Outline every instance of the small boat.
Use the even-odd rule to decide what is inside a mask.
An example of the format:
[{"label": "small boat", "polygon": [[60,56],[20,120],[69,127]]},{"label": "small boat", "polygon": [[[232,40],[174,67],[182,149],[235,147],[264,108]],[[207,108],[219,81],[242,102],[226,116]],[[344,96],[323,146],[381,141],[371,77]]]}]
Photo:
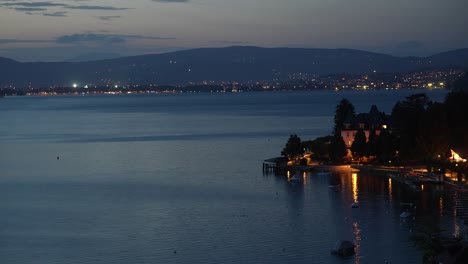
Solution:
[{"label": "small boat", "polygon": [[356,201],[352,203],[351,206],[353,208],[359,208],[359,202]]},{"label": "small boat", "polygon": [[290,182],[302,182],[303,178],[296,174],[294,175],[290,178]]},{"label": "small boat", "polygon": [[408,211],[404,211],[406,212],[402,212],[400,215],[400,218],[407,218],[411,216],[412,214],[412,213]]},{"label": "small boat", "polygon": [[342,256],[350,256],[354,254],[355,254],[355,249],[356,245],[355,245],[351,242],[347,240],[341,240],[336,242],[335,246],[331,251],[332,254],[334,254]]}]

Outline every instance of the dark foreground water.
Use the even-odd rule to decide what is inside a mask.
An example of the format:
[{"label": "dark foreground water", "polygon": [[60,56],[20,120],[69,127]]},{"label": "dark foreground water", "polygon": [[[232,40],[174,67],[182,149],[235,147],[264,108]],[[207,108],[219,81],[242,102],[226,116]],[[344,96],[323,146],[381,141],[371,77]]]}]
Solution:
[{"label": "dark foreground water", "polygon": [[[411,193],[384,177],[342,170],[331,176],[305,174],[305,184],[289,184],[284,177],[262,174],[262,159],[278,156],[290,134],[296,133],[304,139],[330,134],[335,106],[345,96],[355,105],[358,112],[369,110],[373,102],[388,113],[396,101],[412,93],[407,91],[370,92],[334,93],[330,92],[292,93],[198,94],[138,96],[32,97],[3,98],[0,104],[0,263],[345,263],[420,263],[421,254],[413,245],[409,235],[421,226],[428,225],[441,227],[452,235],[463,232],[461,224],[454,218],[451,194],[429,186],[420,194]],[[350,239],[358,245],[356,256],[344,259],[331,255],[330,250],[338,239]],[[399,216],[404,209],[403,201],[418,204],[416,218],[403,222]],[[442,100],[445,92],[429,92],[432,98]],[[361,207],[355,210],[350,207],[352,200],[359,200]],[[328,185],[341,182],[340,189],[332,190]]]}]

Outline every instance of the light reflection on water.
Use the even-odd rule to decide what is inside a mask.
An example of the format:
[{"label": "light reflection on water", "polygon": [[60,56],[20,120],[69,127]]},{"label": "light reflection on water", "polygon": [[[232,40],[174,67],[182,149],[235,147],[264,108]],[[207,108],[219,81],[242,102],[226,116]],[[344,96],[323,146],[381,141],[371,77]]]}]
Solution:
[{"label": "light reflection on water", "polygon": [[[385,177],[361,172],[354,174],[345,170],[326,176],[302,172],[302,184],[288,181],[295,172],[288,172],[288,176],[262,175],[261,164],[263,159],[277,156],[290,134],[299,132],[304,139],[329,134],[335,103],[342,99],[333,94],[301,94],[253,94],[213,97],[206,95],[173,97],[37,98],[7,98],[0,106],[1,175],[0,179],[0,258],[2,263],[271,263],[383,263],[420,263],[420,255],[409,238],[409,230],[424,224],[421,217],[430,212],[429,219],[454,233],[463,233],[462,227],[452,215],[453,205],[440,192],[429,186],[420,194],[411,193]],[[330,248],[340,239],[350,239],[358,244],[356,256],[344,259],[330,255]],[[395,100],[386,93],[351,94],[360,104],[356,107],[367,111],[376,96],[385,100],[385,109],[390,109]],[[403,224],[398,216],[403,211],[402,202],[418,203],[415,219]],[[351,208],[352,201],[359,201],[360,208]]]},{"label": "light reflection on water", "polygon": [[456,218],[454,218],[453,221],[453,236],[458,237],[459,237],[463,234],[462,233],[459,221],[458,222]]},{"label": "light reflection on water", "polygon": [[361,259],[362,257],[360,253],[361,235],[361,230],[359,226],[359,224],[356,220],[356,222],[353,222],[353,232],[356,245],[355,250],[355,264],[359,264],[361,263]]},{"label": "light reflection on water", "polygon": [[353,202],[357,202],[359,201],[358,196],[358,180],[357,182],[358,174],[356,173],[352,173],[352,184],[353,198]]},{"label": "light reflection on water", "polygon": [[443,197],[440,197],[439,200],[439,215],[441,216],[443,215],[444,207],[443,201]]},{"label": "light reflection on water", "polygon": [[392,199],[392,194],[393,190],[392,179],[390,178],[388,178],[388,198],[391,203]]}]

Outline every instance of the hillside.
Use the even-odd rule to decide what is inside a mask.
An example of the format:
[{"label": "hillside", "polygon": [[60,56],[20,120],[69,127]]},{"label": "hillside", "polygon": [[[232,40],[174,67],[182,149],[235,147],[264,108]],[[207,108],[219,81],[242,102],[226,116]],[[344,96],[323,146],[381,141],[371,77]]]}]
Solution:
[{"label": "hillside", "polygon": [[160,54],[146,55],[103,60],[80,62],[40,62],[22,63],[0,57],[0,86],[13,85],[21,87],[30,83],[35,86],[68,85],[75,83],[84,84],[88,83],[99,84],[111,83],[130,84],[181,84],[206,80],[215,81],[238,81],[284,79],[291,73],[325,74],[342,73],[365,73],[374,71],[383,72],[402,72],[428,68],[449,67],[454,66],[468,69],[468,49],[456,50],[422,58],[409,57],[403,58],[383,54],[347,49],[310,49],[288,48],[228,47],[226,48],[212,48],[196,49]]}]

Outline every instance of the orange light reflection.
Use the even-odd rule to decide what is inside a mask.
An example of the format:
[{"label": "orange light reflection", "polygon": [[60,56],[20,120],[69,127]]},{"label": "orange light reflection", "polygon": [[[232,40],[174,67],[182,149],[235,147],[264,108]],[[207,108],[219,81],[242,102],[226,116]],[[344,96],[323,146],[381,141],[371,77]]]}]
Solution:
[{"label": "orange light reflection", "polygon": [[393,192],[392,179],[390,178],[388,179],[389,187],[388,185],[389,197],[389,201],[392,201]]},{"label": "orange light reflection", "polygon": [[442,217],[443,214],[443,199],[441,196],[439,199],[439,212]]},{"label": "orange light reflection", "polygon": [[353,202],[358,202],[358,190],[357,177],[358,177],[357,173],[352,173],[352,184],[353,198]]}]

